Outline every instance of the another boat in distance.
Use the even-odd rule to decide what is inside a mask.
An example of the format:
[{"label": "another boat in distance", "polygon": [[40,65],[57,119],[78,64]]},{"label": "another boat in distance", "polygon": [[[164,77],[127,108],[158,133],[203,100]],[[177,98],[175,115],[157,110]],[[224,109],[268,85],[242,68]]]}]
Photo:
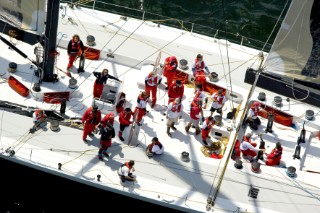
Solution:
[{"label": "another boat in distance", "polygon": [[[284,212],[297,213],[301,212],[316,213],[320,211],[320,187],[319,178],[320,168],[319,61],[319,2],[311,0],[302,1],[292,0],[270,52],[266,52],[262,49],[245,46],[241,41],[237,43],[225,38],[211,37],[194,32],[194,25],[188,29],[181,23],[181,29],[166,26],[161,19],[148,18],[148,13],[141,11],[141,20],[120,13],[128,9],[96,1],[83,1],[64,3],[55,0],[41,1],[35,0],[23,1],[0,1],[1,16],[0,57],[0,104],[1,130],[0,157],[6,160],[104,190],[185,212]],[[83,114],[92,106],[99,108],[103,117],[112,111],[115,116],[113,126],[116,134],[104,158],[99,155],[101,135],[97,132],[87,137],[87,142],[83,141]],[[124,103],[123,108],[140,109],[141,94],[145,90],[146,78],[149,74],[163,76],[156,92],[157,98],[155,104],[150,100],[141,121],[134,120],[128,127],[120,131],[118,106]],[[168,75],[163,73],[166,58],[175,56],[178,62],[178,68],[173,79],[178,85],[178,79],[184,86],[182,102],[181,118],[172,125],[167,125],[169,97],[166,82]],[[198,54],[202,55],[210,74],[205,76],[204,92],[206,97],[200,102],[194,83],[200,76],[192,69]],[[67,50],[69,41],[77,34],[84,45],[84,54],[76,59],[72,67],[67,69],[69,58]],[[203,119],[199,129],[190,127],[190,110],[195,102],[202,103]],[[135,160],[135,173],[137,181],[122,182],[118,172],[122,165],[129,167],[130,160]],[[95,72],[101,73],[106,68],[115,79],[109,79],[103,87],[101,96],[92,95],[97,90]],[[164,147],[164,154],[151,157],[145,150],[156,136]],[[33,130],[33,115],[39,108],[47,114],[47,126]],[[218,102],[216,93],[225,95],[226,103]],[[211,109],[217,102],[223,105],[221,111]],[[215,123],[211,130],[207,128],[211,123],[211,114]],[[106,12],[101,8],[110,8]]]}]

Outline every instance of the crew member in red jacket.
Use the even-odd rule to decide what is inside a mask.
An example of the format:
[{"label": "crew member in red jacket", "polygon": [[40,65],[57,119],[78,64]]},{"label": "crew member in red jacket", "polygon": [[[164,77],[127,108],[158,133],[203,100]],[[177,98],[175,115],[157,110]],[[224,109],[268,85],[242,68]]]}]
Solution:
[{"label": "crew member in red jacket", "polygon": [[142,126],[141,121],[144,115],[146,115],[147,111],[146,109],[147,105],[148,99],[149,98],[146,92],[144,91],[138,96],[137,100],[137,104],[135,108],[134,113],[136,116],[136,122],[138,126]]},{"label": "crew member in red jacket", "polygon": [[282,154],[282,151],[283,149],[280,142],[277,142],[276,145],[276,147],[272,150],[270,154],[266,154],[267,158],[266,165],[271,166],[275,165],[279,165],[280,163],[281,158]]},{"label": "crew member in red jacket", "polygon": [[201,118],[203,122],[204,121],[204,117],[202,107],[200,106],[201,102],[198,98],[194,100],[193,101],[190,106],[190,120],[185,128],[186,132],[188,133],[191,126],[192,124],[195,127],[196,131],[196,135],[200,134],[200,131],[201,133],[199,126],[200,116],[201,114]]},{"label": "crew member in red jacket", "polygon": [[129,125],[133,123],[133,121],[131,121],[131,117],[132,118],[134,114],[130,108],[126,108],[125,110],[120,113],[119,118],[119,122],[120,126],[118,136],[121,141],[124,141],[123,134],[124,129],[129,126]]},{"label": "crew member in red jacket", "polygon": [[173,80],[175,76],[178,65],[178,62],[176,57],[174,56],[170,56],[172,57],[167,57],[165,60],[164,67],[164,71],[163,75],[167,78],[167,84],[168,86],[164,89],[168,89],[172,83]]},{"label": "crew member in red jacket", "polygon": [[99,128],[104,128],[107,124],[108,123],[112,125],[113,127],[114,121],[114,113],[112,112],[110,112],[104,116],[100,123]]},{"label": "crew member in red jacket", "polygon": [[203,143],[207,146],[208,144],[206,140],[206,138],[210,138],[209,134],[212,128],[212,127],[214,124],[215,123],[213,118],[214,117],[210,116],[205,119],[205,120],[202,124],[202,137]]},{"label": "crew member in red jacket", "polygon": [[156,96],[158,85],[161,83],[162,77],[155,72],[151,72],[146,76],[145,81],[145,91],[150,98],[150,93],[151,91],[152,99],[151,108],[153,108],[155,106],[157,98]]},{"label": "crew member in red jacket", "polygon": [[176,80],[175,82],[170,85],[172,86],[169,86],[168,93],[168,104],[169,104],[175,100],[176,98],[180,98],[178,99],[182,100],[184,92],[184,86],[180,80]]},{"label": "crew member in red jacket", "polygon": [[205,90],[206,83],[206,79],[205,70],[209,75],[210,73],[210,71],[207,66],[203,60],[203,56],[200,54],[198,54],[196,60],[195,58],[195,63],[194,63],[192,68],[193,74],[195,78],[194,83],[194,85],[201,83],[203,88],[201,89],[204,90]]},{"label": "crew member in red jacket", "polygon": [[69,56],[69,62],[67,68],[67,75],[70,76],[71,76],[70,72],[74,62],[77,56],[85,54],[84,53],[84,47],[83,43],[80,39],[79,35],[75,34],[69,42],[67,48],[67,52]]},{"label": "crew member in red jacket", "polygon": [[84,128],[82,138],[85,143],[87,143],[87,139],[86,139],[88,134],[91,135],[93,135],[92,131],[94,131],[95,127],[100,123],[101,119],[101,112],[102,111],[98,110],[98,106],[94,105],[92,107],[88,108],[85,112],[82,117],[82,124],[84,124]]}]

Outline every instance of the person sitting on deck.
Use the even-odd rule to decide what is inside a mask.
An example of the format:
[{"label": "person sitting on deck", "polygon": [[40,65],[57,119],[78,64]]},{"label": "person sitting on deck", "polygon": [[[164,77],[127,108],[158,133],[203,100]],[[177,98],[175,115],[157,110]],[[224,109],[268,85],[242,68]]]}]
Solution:
[{"label": "person sitting on deck", "polygon": [[126,162],[120,166],[120,167],[117,171],[118,175],[120,178],[122,182],[129,181],[136,181],[136,179],[133,175],[133,173],[135,170],[134,166],[135,162],[132,160],[128,161],[130,162]]},{"label": "person sitting on deck", "polygon": [[164,147],[158,139],[159,138],[156,137],[152,138],[151,144],[148,145],[146,149],[146,153],[148,157],[151,157],[155,155],[160,155],[164,153]]},{"label": "person sitting on deck", "polygon": [[255,148],[257,145],[257,143],[252,142],[251,139],[252,135],[251,133],[247,133],[243,138],[243,139],[240,145],[240,149],[244,157],[248,156],[252,158],[256,156],[259,151],[265,151],[262,149]]},{"label": "person sitting on deck", "polygon": [[95,83],[94,81],[93,94],[94,98],[100,98],[102,94],[103,90],[103,87],[106,83],[109,78],[112,79],[113,79],[121,83],[122,81],[115,77],[109,74],[108,73],[108,69],[104,69],[103,68],[102,73],[98,72],[93,72],[93,74],[96,78]]},{"label": "person sitting on deck", "polygon": [[47,116],[43,110],[39,109],[37,109],[33,114],[33,124],[34,124],[32,128],[30,129],[30,133],[32,133],[39,129],[39,128],[43,128],[46,124],[47,118]]},{"label": "person sitting on deck", "polygon": [[277,142],[276,145],[276,147],[272,150],[270,154],[265,154],[267,157],[266,165],[271,166],[275,165],[279,165],[280,163],[281,158],[282,154],[282,151],[283,149],[280,142]]},{"label": "person sitting on deck", "polygon": [[253,103],[248,111],[247,117],[245,123],[248,123],[251,129],[256,130],[257,130],[259,126],[261,123],[260,118],[259,120],[258,114],[261,109],[261,105],[258,101],[253,102]]}]

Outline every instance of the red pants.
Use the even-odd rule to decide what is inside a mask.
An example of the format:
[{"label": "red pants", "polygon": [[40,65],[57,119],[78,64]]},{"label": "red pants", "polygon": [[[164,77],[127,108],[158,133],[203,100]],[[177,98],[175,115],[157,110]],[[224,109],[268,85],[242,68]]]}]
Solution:
[{"label": "red pants", "polygon": [[100,140],[100,148],[104,150],[110,147],[111,147],[111,139],[106,141],[104,140]]},{"label": "red pants", "polygon": [[82,139],[84,139],[82,140],[86,139],[87,135],[92,132],[95,128],[96,125],[94,124],[89,123],[85,123],[83,133]]},{"label": "red pants", "polygon": [[134,111],[135,112],[133,113],[137,115],[136,120],[137,124],[138,123],[140,122],[142,118],[146,113],[145,109],[136,107]]},{"label": "red pants", "polygon": [[74,62],[77,56],[78,55],[74,53],[70,53],[72,54],[69,54],[69,62],[67,67],[68,69],[72,68]]},{"label": "red pants", "polygon": [[277,165],[280,163],[280,158],[269,158],[271,159],[267,159],[266,164],[266,165],[270,166]]},{"label": "red pants", "polygon": [[152,105],[153,105],[155,104],[157,99],[156,95],[157,91],[157,87],[155,86],[150,86],[146,85],[145,88],[145,92],[149,95],[147,96],[151,97],[150,95],[150,91],[152,95]]},{"label": "red pants", "polygon": [[249,149],[245,150],[241,150],[242,154],[252,156],[250,157],[254,157],[258,154],[254,151]]},{"label": "red pants", "polygon": [[206,140],[206,139],[209,135],[211,129],[208,130],[202,129],[202,140]]},{"label": "red pants", "polygon": [[166,77],[167,79],[167,83],[168,87],[170,87],[172,83],[175,76],[175,73],[177,72],[173,71],[167,71]]},{"label": "red pants", "polygon": [[95,81],[94,83],[93,91],[93,95],[95,98],[99,98],[101,97],[104,85],[102,84],[97,84]]}]

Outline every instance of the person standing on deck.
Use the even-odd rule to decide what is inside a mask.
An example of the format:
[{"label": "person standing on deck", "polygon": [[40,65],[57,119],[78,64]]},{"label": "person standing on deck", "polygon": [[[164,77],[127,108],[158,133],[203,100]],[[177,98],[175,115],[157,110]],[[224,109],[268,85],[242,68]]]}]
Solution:
[{"label": "person standing on deck", "polygon": [[201,114],[202,120],[203,123],[204,119],[203,111],[200,105],[201,103],[200,99],[196,99],[192,101],[190,108],[190,120],[185,128],[186,132],[188,133],[191,126],[192,124],[195,127],[196,131],[196,135],[200,134],[200,131],[201,133],[199,126],[200,116]]},{"label": "person standing on deck", "polygon": [[152,99],[151,107],[152,109],[155,105],[157,100],[157,97],[156,97],[158,85],[161,83],[162,77],[155,72],[150,72],[145,78],[145,91],[150,98],[150,93],[151,91]]},{"label": "person standing on deck", "polygon": [[202,85],[202,90],[205,90],[206,82],[206,76],[204,70],[209,74],[210,74],[210,70],[209,69],[203,60],[203,56],[200,54],[198,54],[196,60],[195,58],[195,62],[192,67],[192,71],[195,78],[194,83],[195,87],[198,83],[201,83]]},{"label": "person standing on deck", "polygon": [[[69,62],[67,68],[67,76],[71,77],[71,76],[70,72],[74,62],[76,60],[77,56],[83,56],[84,54],[84,47],[83,43],[80,39],[79,35],[75,34],[69,42],[67,47],[67,51],[69,58]],[[79,74],[79,71],[78,72]]]},{"label": "person standing on deck", "polygon": [[125,110],[120,113],[119,118],[119,123],[120,127],[119,129],[118,136],[121,141],[122,141],[126,140],[121,136],[123,136],[123,132],[125,128],[129,126],[129,125],[133,123],[133,121],[131,121],[131,119],[134,115],[134,114],[130,108],[126,108]]},{"label": "person standing on deck", "polygon": [[126,99],[126,94],[123,92],[121,92],[119,96],[119,97],[118,101],[116,105],[116,109],[117,113],[121,113],[123,110],[127,100]]},{"label": "person standing on deck", "polygon": [[146,109],[147,105],[148,99],[149,98],[146,92],[144,91],[138,96],[137,100],[137,104],[135,108],[134,113],[136,117],[136,122],[138,126],[142,126],[141,121],[144,115],[146,115],[147,111]]},{"label": "person standing on deck", "polygon": [[126,181],[136,181],[136,179],[133,175],[133,172],[135,171],[134,164],[135,166],[135,162],[132,160],[128,161],[130,162],[126,162],[120,166],[120,167],[117,171],[117,173],[123,183]]},{"label": "person standing on deck", "polygon": [[199,99],[201,108],[203,104],[203,101],[205,101],[205,106],[203,108],[205,109],[207,104],[207,100],[208,101],[206,97],[206,95],[204,91],[201,83],[197,83],[199,84],[196,84],[195,93],[194,93],[195,95],[193,99],[194,100]]},{"label": "person standing on deck", "polygon": [[108,155],[107,150],[110,146],[111,148],[112,138],[116,137],[115,136],[115,131],[111,123],[108,123],[104,126],[106,127],[101,128],[100,132],[101,134],[100,143],[100,147],[98,152],[98,156],[99,160],[103,160],[103,155],[107,157],[109,157],[109,153]]},{"label": "person standing on deck", "polygon": [[210,116],[208,117],[203,121],[202,126],[202,140],[205,145],[208,146],[208,144],[206,140],[208,138],[212,138],[209,135],[210,132],[212,128],[215,123],[213,118],[214,117]]},{"label": "person standing on deck", "polygon": [[176,127],[173,125],[179,120],[177,119],[181,119],[182,116],[183,106],[180,98],[176,98],[175,101],[171,102],[168,106],[167,111],[167,117],[166,115],[167,121],[167,132],[166,132],[170,138],[172,136],[170,132],[170,127],[174,130],[176,130]]},{"label": "person standing on deck", "polygon": [[96,78],[95,83],[94,81],[93,94],[94,98],[100,98],[102,94],[104,85],[106,84],[108,79],[113,79],[121,83],[122,81],[117,78],[113,76],[108,74],[108,69],[103,69],[102,72],[93,72],[93,74]]},{"label": "person standing on deck", "polygon": [[104,128],[108,123],[112,125],[113,127],[114,121],[114,114],[113,112],[109,112],[111,113],[106,114],[101,121],[99,127],[99,129]]},{"label": "person standing on deck", "polygon": [[220,89],[211,96],[212,102],[210,110],[210,115],[211,117],[216,110],[217,112],[218,113],[222,116],[222,109],[226,101],[226,98],[224,94],[223,95],[223,91],[224,90]]},{"label": "person standing on deck", "polygon": [[180,100],[182,100],[184,93],[184,86],[180,80],[177,80],[169,86],[168,93],[168,104],[169,104],[175,100],[176,98],[180,98]]},{"label": "person standing on deck", "polygon": [[82,138],[85,143],[87,143],[87,135],[93,135],[92,131],[94,131],[96,126],[100,123],[101,119],[101,111],[99,110],[97,105],[93,105],[92,107],[88,108],[85,112],[82,117],[82,123],[84,126],[84,128]]},{"label": "person standing on deck", "polygon": [[176,57],[174,56],[170,56],[172,57],[167,57],[165,60],[164,67],[164,71],[163,75],[167,78],[167,87],[164,89],[168,90],[176,74],[176,71],[178,66],[178,62]]}]

